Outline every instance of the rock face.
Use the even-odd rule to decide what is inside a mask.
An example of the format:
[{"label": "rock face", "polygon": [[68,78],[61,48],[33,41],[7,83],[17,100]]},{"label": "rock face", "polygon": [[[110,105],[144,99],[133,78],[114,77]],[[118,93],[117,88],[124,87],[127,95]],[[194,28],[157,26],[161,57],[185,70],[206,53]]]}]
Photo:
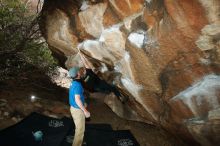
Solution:
[{"label": "rock face", "polygon": [[29,11],[29,13],[34,14],[39,13],[41,11],[43,4],[44,0],[20,0],[21,2],[25,4],[25,6]]},{"label": "rock face", "polygon": [[125,0],[89,0],[85,1],[77,0],[46,0],[42,11],[41,28],[44,36],[51,47],[51,49],[60,62],[68,68],[72,65],[81,65],[78,53],[79,49],[84,52],[96,70],[100,71],[103,78],[109,82],[115,84],[125,92],[130,95],[129,101],[124,105],[119,103],[116,98],[107,98],[106,103],[120,116],[125,118],[162,126],[174,134],[180,136],[192,145],[195,140],[202,145],[212,146],[220,144],[219,134],[220,134],[219,116],[220,88],[220,67],[220,0],[214,0]]}]

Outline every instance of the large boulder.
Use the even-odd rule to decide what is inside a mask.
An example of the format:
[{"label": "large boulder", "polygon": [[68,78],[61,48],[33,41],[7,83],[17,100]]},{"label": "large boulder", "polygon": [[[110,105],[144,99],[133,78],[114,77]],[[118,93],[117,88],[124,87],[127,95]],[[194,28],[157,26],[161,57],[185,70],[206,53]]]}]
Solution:
[{"label": "large boulder", "polygon": [[[174,134],[180,136],[184,139],[192,144],[195,140],[203,145],[216,145],[220,144],[218,136],[220,132],[218,129],[220,128],[218,115],[220,98],[219,70],[220,60],[220,0],[214,0],[126,0],[46,0],[42,10],[41,28],[42,32],[55,56],[59,59],[61,64],[65,64],[68,69],[72,64],[81,65],[78,50],[84,52],[90,61],[97,70],[101,72],[101,76],[107,81],[116,85],[130,97],[128,103],[122,104],[116,98],[109,96],[106,99],[106,103],[120,116],[128,119],[140,121],[156,125],[162,126]],[[216,130],[212,130],[214,126]],[[202,133],[206,130],[206,134]]]}]

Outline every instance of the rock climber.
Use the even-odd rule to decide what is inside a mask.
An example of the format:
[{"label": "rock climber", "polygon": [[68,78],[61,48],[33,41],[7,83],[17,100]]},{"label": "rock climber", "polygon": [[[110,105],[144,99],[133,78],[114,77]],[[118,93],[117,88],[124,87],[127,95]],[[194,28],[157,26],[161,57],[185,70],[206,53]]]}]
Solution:
[{"label": "rock climber", "polygon": [[[80,50],[79,53],[79,54],[84,65],[85,66],[84,69],[85,70],[82,82],[83,87],[90,92],[99,92],[108,94],[112,92],[116,95],[121,102],[124,103],[128,100],[128,95],[125,94],[119,91],[116,86],[109,84],[105,81],[99,78],[98,75],[93,72],[91,63],[90,63]],[[69,72],[70,77],[72,77],[72,71],[74,68],[74,67],[70,69]]]}]

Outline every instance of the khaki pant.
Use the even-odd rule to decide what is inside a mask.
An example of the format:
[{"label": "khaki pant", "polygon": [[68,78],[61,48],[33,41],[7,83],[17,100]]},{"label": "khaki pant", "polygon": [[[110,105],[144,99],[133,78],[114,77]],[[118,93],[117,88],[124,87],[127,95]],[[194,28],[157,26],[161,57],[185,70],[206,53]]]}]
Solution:
[{"label": "khaki pant", "polygon": [[70,109],[73,120],[75,124],[75,133],[72,146],[81,146],[83,142],[84,133],[85,129],[85,116],[82,110],[80,109],[75,108],[71,107]]}]

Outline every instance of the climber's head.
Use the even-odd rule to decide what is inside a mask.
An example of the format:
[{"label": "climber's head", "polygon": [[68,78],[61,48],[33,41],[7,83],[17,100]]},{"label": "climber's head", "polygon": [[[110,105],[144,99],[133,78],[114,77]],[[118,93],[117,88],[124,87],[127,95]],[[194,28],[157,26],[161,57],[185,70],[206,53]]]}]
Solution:
[{"label": "climber's head", "polygon": [[72,67],[69,71],[69,76],[72,78],[82,78],[84,76],[85,72],[85,68],[84,67],[80,67],[76,66],[74,67]]},{"label": "climber's head", "polygon": [[76,66],[71,68],[70,68],[69,72],[69,76],[72,78],[78,77],[77,76],[77,75],[80,69],[80,68]]}]

